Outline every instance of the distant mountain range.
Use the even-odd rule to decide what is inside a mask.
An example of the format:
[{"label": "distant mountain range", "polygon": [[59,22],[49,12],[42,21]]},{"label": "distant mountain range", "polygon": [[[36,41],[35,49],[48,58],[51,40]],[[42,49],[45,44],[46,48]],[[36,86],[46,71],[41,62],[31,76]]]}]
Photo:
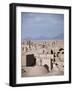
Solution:
[{"label": "distant mountain range", "polygon": [[57,36],[50,38],[52,37],[50,37],[41,36],[37,38],[31,38],[29,37],[22,40],[64,40],[64,34],[62,33]]}]

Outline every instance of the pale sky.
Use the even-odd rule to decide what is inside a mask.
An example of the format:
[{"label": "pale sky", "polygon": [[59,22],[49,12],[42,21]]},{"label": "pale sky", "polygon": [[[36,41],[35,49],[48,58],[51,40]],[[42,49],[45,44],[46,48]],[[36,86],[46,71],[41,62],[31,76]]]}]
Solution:
[{"label": "pale sky", "polygon": [[42,38],[40,39],[49,38],[47,39],[52,38],[59,36],[60,35],[61,37],[61,33],[64,37],[64,15],[62,14],[56,14],[42,13],[36,13],[26,12],[22,12],[21,15],[21,36],[22,40],[25,39],[29,38],[32,39],[37,39]]}]

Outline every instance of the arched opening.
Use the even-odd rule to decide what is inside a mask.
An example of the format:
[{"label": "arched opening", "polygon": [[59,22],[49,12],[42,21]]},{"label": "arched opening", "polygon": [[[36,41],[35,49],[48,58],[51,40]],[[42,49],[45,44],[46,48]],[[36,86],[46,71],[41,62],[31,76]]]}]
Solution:
[{"label": "arched opening", "polygon": [[57,52],[57,57],[59,57],[59,53],[61,52]]},{"label": "arched opening", "polygon": [[46,63],[44,66],[47,70],[49,73],[49,67]]},{"label": "arched opening", "polygon": [[53,54],[53,50],[51,50],[51,54]]},{"label": "arched opening", "polygon": [[61,48],[58,50],[61,51],[65,49]]},{"label": "arched opening", "polygon": [[64,54],[64,52],[61,53]]}]

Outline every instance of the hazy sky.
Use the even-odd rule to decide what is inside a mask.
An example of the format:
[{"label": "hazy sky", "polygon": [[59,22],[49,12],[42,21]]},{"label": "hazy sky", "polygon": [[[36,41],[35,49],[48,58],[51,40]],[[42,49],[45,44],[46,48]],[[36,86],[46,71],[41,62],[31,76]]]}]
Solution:
[{"label": "hazy sky", "polygon": [[61,34],[64,34],[64,15],[62,14],[56,14],[42,13],[36,13],[26,12],[22,12],[21,15],[21,38],[24,39],[28,38],[33,39],[35,39],[39,37],[45,37],[52,38],[57,36]]}]

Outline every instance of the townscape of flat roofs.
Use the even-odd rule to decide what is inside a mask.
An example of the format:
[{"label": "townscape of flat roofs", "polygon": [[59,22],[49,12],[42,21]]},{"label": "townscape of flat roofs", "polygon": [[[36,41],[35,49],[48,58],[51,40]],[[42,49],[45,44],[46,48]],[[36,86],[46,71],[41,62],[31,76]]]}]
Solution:
[{"label": "townscape of flat roofs", "polygon": [[37,41],[35,40],[36,41],[30,40],[24,40],[21,45],[21,53],[22,51],[21,58],[21,72],[22,70],[21,75],[23,77],[38,76],[43,76],[43,75],[45,76],[50,75],[48,76],[60,75],[64,75],[64,41],[62,40],[56,40],[58,41],[54,40],[49,41],[51,40],[46,41],[44,40],[39,41],[38,39]]}]

